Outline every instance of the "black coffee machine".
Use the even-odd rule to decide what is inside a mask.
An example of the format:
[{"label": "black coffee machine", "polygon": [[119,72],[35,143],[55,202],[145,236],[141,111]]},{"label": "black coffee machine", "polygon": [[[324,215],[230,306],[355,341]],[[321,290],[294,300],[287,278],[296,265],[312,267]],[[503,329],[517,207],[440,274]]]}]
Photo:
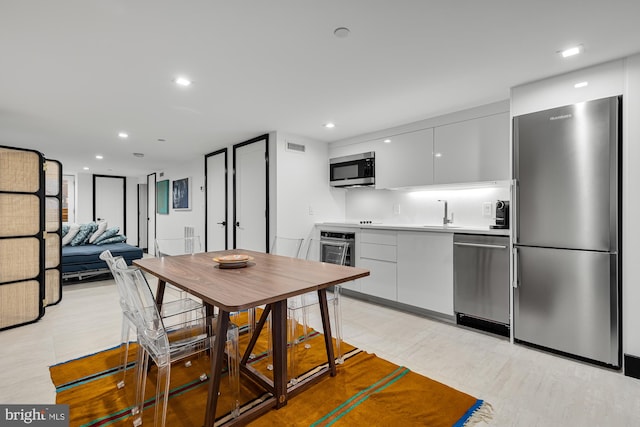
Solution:
[{"label": "black coffee machine", "polygon": [[492,229],[509,229],[509,201],[498,200],[496,203],[496,211],[495,220],[496,224],[489,227]]}]

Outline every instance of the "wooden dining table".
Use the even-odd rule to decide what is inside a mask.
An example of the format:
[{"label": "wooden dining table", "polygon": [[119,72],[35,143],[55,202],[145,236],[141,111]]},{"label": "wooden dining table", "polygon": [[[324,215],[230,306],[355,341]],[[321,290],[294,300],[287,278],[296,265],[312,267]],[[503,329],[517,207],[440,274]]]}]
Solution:
[{"label": "wooden dining table", "polygon": [[[273,408],[278,409],[286,405],[290,397],[303,391],[325,375],[336,376],[336,371],[326,293],[328,287],[370,275],[366,269],[287,257],[240,249],[231,250],[154,258],[145,258],[134,261],[134,265],[158,278],[156,301],[160,306],[164,297],[165,284],[169,283],[201,299],[207,308],[208,313],[212,314],[214,307],[219,311],[214,333],[219,337],[226,336],[230,313],[265,306],[263,313],[254,330],[248,346],[241,360],[241,372],[270,393],[271,397],[229,421],[228,425],[245,424]],[[317,292],[318,296],[328,363],[326,368],[287,389],[287,299],[309,292]],[[270,311],[272,315],[273,381],[257,373],[246,363]],[[213,346],[211,361],[211,375],[204,423],[206,427],[214,427],[219,388],[224,362],[224,340],[216,339]],[[242,268],[222,268],[212,259],[235,254],[249,255],[252,259]]]}]

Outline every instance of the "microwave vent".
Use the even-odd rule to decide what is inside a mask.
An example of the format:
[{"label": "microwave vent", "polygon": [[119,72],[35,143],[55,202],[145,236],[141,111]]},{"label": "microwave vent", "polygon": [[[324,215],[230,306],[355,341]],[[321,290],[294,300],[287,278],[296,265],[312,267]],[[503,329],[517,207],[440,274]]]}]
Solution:
[{"label": "microwave vent", "polygon": [[286,143],[286,147],[287,151],[289,151],[303,153],[306,151],[306,146],[304,145],[291,142],[287,141]]}]

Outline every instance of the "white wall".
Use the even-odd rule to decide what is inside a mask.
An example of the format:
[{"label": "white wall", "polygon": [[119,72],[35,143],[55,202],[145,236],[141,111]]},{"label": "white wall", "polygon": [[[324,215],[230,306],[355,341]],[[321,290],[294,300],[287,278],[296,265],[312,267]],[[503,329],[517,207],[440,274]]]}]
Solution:
[{"label": "white wall", "polygon": [[[277,218],[275,226],[271,234],[271,240],[277,235],[285,237],[309,237],[315,222],[344,221],[345,204],[344,191],[332,189],[329,185],[328,168],[328,147],[326,143],[311,140],[298,136],[278,132],[275,136],[277,146],[275,160],[276,179],[275,210],[271,213]],[[287,142],[304,145],[305,153],[296,152],[287,150]]]},{"label": "white wall", "polygon": [[329,144],[329,156],[333,157],[345,155],[345,152],[340,148],[363,142],[377,140],[382,138],[419,130],[436,127],[501,113],[505,112],[509,110],[509,101],[505,100],[497,102],[467,109],[444,115],[433,117],[399,126],[380,130],[372,133],[364,134],[334,142]]},{"label": "white wall", "polygon": [[76,223],[81,224],[91,222],[93,219],[93,175],[86,173],[78,173],[76,183],[76,202],[77,206],[76,213]]},{"label": "white wall", "polygon": [[[453,212],[454,226],[470,226],[482,228],[486,228],[495,223],[495,201],[500,200],[510,200],[510,185],[507,181],[480,186],[456,187],[451,186],[443,187],[432,186],[408,191],[378,190],[363,188],[355,188],[347,190],[346,205],[346,220],[350,222],[364,220],[389,224],[434,225],[443,225],[444,204],[437,200],[448,200],[448,218]],[[484,216],[483,211],[483,203],[490,203],[490,215]]]},{"label": "white wall", "polygon": [[[618,60],[589,68],[580,70],[543,80],[512,88],[511,93],[511,117],[565,105],[623,94],[625,78],[625,60]],[[576,89],[573,84],[588,81],[588,86]]]},{"label": "white wall", "polygon": [[[640,170],[636,167],[640,162],[640,124],[638,118],[640,114],[640,55],[618,60],[517,87],[512,89],[511,110],[512,116],[559,106],[623,94],[623,167],[622,176],[623,186],[622,239],[623,335],[623,352],[640,358],[640,336],[637,332],[637,326],[640,322],[640,312],[637,308],[637,301],[640,301],[640,264],[636,261],[640,256],[640,200],[637,189],[640,178]],[[574,83],[588,81],[588,86],[580,89],[574,88]]]},{"label": "white wall", "polygon": [[[76,201],[77,208],[75,222],[79,224],[83,224],[93,221],[93,174],[85,173],[78,173],[76,177]],[[127,231],[126,229],[127,243],[133,245],[137,245],[138,241],[138,215],[137,184],[146,182],[146,177],[126,177],[126,214]]]},{"label": "white wall", "polygon": [[640,257],[640,198],[638,194],[638,185],[640,181],[640,128],[640,66],[640,55],[636,55],[627,59],[626,64],[625,97],[623,101],[623,236],[623,340],[625,353],[640,357],[640,335],[637,327],[640,323],[640,311],[637,306],[640,299],[640,265],[637,261]]},{"label": "white wall", "polygon": [[[178,238],[184,236],[184,226],[193,226],[195,235],[199,236],[204,250],[204,241],[205,237],[204,230],[205,217],[204,174],[204,156],[196,158],[190,162],[177,165],[157,172],[156,178],[158,182],[165,180],[170,180],[169,209],[169,214],[156,214],[156,238]],[[173,181],[177,179],[181,179],[190,177],[191,206],[190,210],[174,210],[172,202],[172,191]],[[162,172],[164,175],[160,176]]]}]

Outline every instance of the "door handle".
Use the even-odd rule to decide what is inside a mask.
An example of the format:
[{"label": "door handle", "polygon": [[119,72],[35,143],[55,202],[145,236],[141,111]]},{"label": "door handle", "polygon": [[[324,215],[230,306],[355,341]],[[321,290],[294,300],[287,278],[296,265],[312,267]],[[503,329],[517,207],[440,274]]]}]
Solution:
[{"label": "door handle", "polygon": [[226,226],[226,221],[223,221],[221,222],[216,223],[223,226]]},{"label": "door handle", "polygon": [[513,251],[514,256],[513,263],[513,289],[517,289],[519,285],[519,278],[518,257],[518,248],[514,246]]}]

